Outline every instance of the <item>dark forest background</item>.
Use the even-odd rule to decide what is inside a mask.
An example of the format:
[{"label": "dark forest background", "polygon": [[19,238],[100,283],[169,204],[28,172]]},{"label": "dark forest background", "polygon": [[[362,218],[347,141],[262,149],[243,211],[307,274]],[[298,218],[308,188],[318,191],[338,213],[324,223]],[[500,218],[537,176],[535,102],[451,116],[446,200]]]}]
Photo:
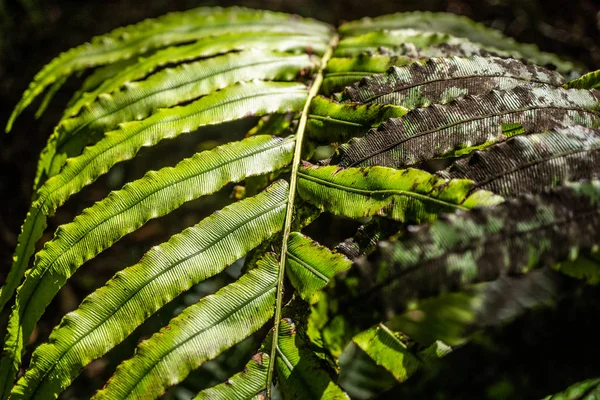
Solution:
[{"label": "dark forest background", "polygon": [[[237,5],[295,13],[335,24],[367,16],[414,10],[445,11],[463,15],[500,30],[521,42],[537,44],[541,49],[575,60],[590,70],[600,69],[600,0],[545,1],[541,0],[292,0],[249,0],[227,1],[171,0],[0,0],[0,126],[2,130],[13,107],[37,71],[59,53],[115,28],[169,12],[207,5]],[[537,398],[561,390],[576,381],[600,375],[597,320],[600,313],[600,297],[597,290],[588,289],[548,310],[541,310],[475,341],[446,359],[431,371],[422,373],[400,387],[384,394],[381,398],[442,399],[522,399]],[[37,157],[79,81],[71,78],[39,121],[34,118],[35,106],[26,110],[9,135],[0,134],[0,283],[4,280],[16,242],[17,235],[28,208]],[[150,222],[136,233],[129,235],[78,272],[60,293],[34,334],[33,342],[44,340],[63,314],[74,309],[84,296],[107,280],[116,271],[136,262],[149,247],[164,241],[173,234],[195,223],[228,200],[228,193],[186,206],[167,217]],[[76,214],[128,180],[138,177],[146,170],[172,164],[193,152],[223,142],[223,136],[215,129],[207,133],[209,140],[182,139],[143,153],[137,163],[125,163],[68,202],[50,222],[48,233],[60,224],[71,221]],[[194,301],[204,293],[187,294],[161,312],[129,340],[101,360],[90,365],[63,398],[87,398],[109,375],[118,361],[132,352],[136,341],[167,321],[183,305]],[[189,379],[181,388],[168,394],[172,398],[185,398],[207,382],[222,379],[222,375],[243,365],[244,351],[253,351],[251,342],[244,342],[242,349],[225,357],[213,371],[204,371]],[[333,220],[327,222],[332,243],[340,237],[341,228],[348,222]],[[218,278],[226,281],[232,278],[225,275]]]}]

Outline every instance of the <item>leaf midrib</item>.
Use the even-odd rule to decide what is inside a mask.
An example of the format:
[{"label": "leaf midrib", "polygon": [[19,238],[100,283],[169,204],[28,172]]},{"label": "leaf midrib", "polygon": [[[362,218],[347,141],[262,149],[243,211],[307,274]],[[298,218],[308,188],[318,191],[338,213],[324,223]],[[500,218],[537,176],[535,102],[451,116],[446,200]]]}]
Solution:
[{"label": "leaf midrib", "polygon": [[[59,260],[65,255],[69,254],[69,250],[74,248],[78,243],[86,237],[88,233],[107,222],[113,218],[120,215],[134,207],[141,202],[160,191],[167,189],[172,186],[180,183],[186,180],[195,178],[200,175],[210,172],[227,164],[238,161],[243,158],[267,151],[282,145],[283,144],[293,139],[287,139],[275,143],[266,148],[261,149],[260,151],[252,152],[243,156],[240,156],[233,159],[227,159],[226,162],[218,166],[216,166],[204,171],[200,174],[196,174],[173,182],[165,186],[161,187],[144,197],[133,203],[118,213],[112,215],[101,221],[93,227],[85,234],[78,238],[75,242],[71,244],[70,248],[60,254],[49,263],[37,280],[32,293],[34,293],[48,270]],[[21,310],[26,310],[30,303],[31,297],[30,295]]]},{"label": "leaf midrib", "polygon": [[439,204],[445,206],[455,208],[461,210],[469,210],[467,208],[455,203],[451,203],[419,193],[396,189],[376,190],[372,190],[358,189],[342,185],[322,179],[300,172],[297,173],[303,178],[317,183],[324,186],[328,186],[340,190],[367,196],[391,194],[415,198],[421,200]]},{"label": "leaf midrib", "polygon": [[418,83],[410,84],[399,88],[395,88],[389,92],[378,94],[360,101],[367,103],[384,96],[418,87],[425,86],[441,82],[452,82],[461,80],[465,80],[477,78],[498,78],[510,80],[522,81],[528,83],[534,83],[547,85],[552,87],[552,83],[536,79],[528,79],[521,76],[501,74],[485,74],[475,75],[471,74],[463,76],[443,78],[434,79]]},{"label": "leaf midrib", "polygon": [[544,107],[537,105],[537,106],[521,108],[520,109],[488,114],[454,122],[443,126],[428,130],[419,133],[402,139],[374,152],[364,156],[360,159],[349,164],[349,167],[352,167],[367,160],[372,157],[379,155],[388,151],[391,149],[401,145],[406,142],[429,134],[463,124],[481,120],[488,118],[497,117],[529,111],[542,110],[557,110],[581,112],[583,113],[592,114],[598,117],[598,113],[594,110],[590,109],[570,107],[562,107],[554,106]]},{"label": "leaf midrib", "polygon": [[596,144],[595,146],[581,149],[574,149],[567,151],[550,155],[539,159],[530,161],[530,162],[515,166],[515,167],[501,172],[497,174],[490,176],[486,179],[478,182],[475,182],[471,191],[475,190],[475,189],[490,183],[505,176],[512,174],[524,169],[556,159],[573,155],[580,153],[594,152],[600,150],[600,144]]},{"label": "leaf midrib", "polygon": [[[231,235],[236,231],[249,222],[270,213],[286,204],[286,199],[270,208],[243,220],[237,224],[224,236],[214,240],[201,249],[178,260],[171,264],[168,268],[161,271],[150,279],[148,279],[127,297],[118,307],[121,307],[135,296],[151,282],[155,280],[159,277],[170,271],[178,265],[186,261],[199,255],[221,241],[226,237]],[[118,310],[117,306],[102,322],[95,325],[84,333],[79,335],[76,340],[63,352],[59,358],[55,360],[51,368],[44,373],[37,383],[34,389],[31,393],[31,398],[35,395],[39,386],[43,383],[46,376],[51,373],[64,357],[86,336],[91,334],[101,326],[105,324]]]},{"label": "leaf midrib", "polygon": [[[95,116],[84,124],[69,132],[68,132],[70,136],[65,140],[60,142],[58,146],[65,146],[80,130],[84,129],[91,124],[99,120],[115,114],[132,105],[140,102],[150,97],[155,96],[168,91],[175,91],[185,86],[193,85],[199,82],[221,74],[227,72],[231,72],[237,70],[261,65],[282,63],[284,60],[287,61],[294,57],[288,57],[256,62],[232,67],[224,70],[220,70],[193,80],[189,81],[170,87],[162,88],[158,91],[154,91],[148,94],[121,105],[118,108],[110,110],[106,113],[100,116]],[[217,91],[212,91],[200,97],[207,96]],[[70,119],[74,119],[77,117],[69,118]],[[198,95],[195,99],[199,99]],[[174,108],[172,106],[166,108]]]},{"label": "leaf midrib", "polygon": [[149,372],[156,368],[159,364],[166,356],[196,337],[201,334],[209,330],[214,328],[226,320],[230,318],[242,309],[263,297],[269,295],[269,292],[276,289],[276,281],[265,288],[255,296],[242,303],[241,305],[234,308],[231,313],[219,319],[212,324],[196,332],[192,335],[188,337],[183,341],[169,347],[168,351],[165,355],[161,355],[154,365],[150,369],[144,368],[144,375],[139,379],[137,379],[133,387],[126,393],[124,398],[128,397],[137,387],[142,380],[147,376]]}]

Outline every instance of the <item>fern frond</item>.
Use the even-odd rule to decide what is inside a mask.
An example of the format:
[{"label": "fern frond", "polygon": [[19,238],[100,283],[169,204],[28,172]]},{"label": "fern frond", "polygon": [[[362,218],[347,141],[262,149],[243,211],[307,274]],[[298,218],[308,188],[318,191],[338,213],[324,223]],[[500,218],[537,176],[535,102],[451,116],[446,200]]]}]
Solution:
[{"label": "fern frond", "polygon": [[208,389],[204,390],[192,399],[195,400],[213,400],[217,399],[238,400],[247,400],[259,398],[260,400],[260,393],[266,390],[267,371],[270,360],[268,354],[264,353],[257,353],[244,367],[243,371],[233,376],[225,382]]},{"label": "fern frond", "polygon": [[360,333],[353,338],[353,342],[363,350],[367,354],[379,365],[391,373],[398,382],[403,382],[416,372],[421,367],[422,362],[418,356],[414,354],[407,346],[409,339],[404,335],[398,332],[394,332],[383,324],[378,325]]},{"label": "fern frond", "polygon": [[335,92],[339,91],[352,84],[359,81],[363,78],[378,73],[383,73],[393,66],[403,66],[414,61],[413,58],[405,56],[397,56],[393,57],[381,55],[363,53],[353,57],[333,57],[329,62],[326,68],[321,93],[327,96]]},{"label": "fern frond", "polygon": [[554,54],[541,52],[536,45],[519,43],[513,39],[506,36],[496,29],[489,28],[466,17],[448,13],[420,12],[407,12],[386,15],[375,18],[365,18],[343,24],[338,29],[343,36],[353,36],[376,30],[404,29],[408,28],[423,31],[430,31],[439,32],[466,38],[481,45],[495,47],[506,51],[519,53],[529,60],[539,65],[553,64],[561,71],[568,72],[574,69],[574,65],[570,62],[562,60]]},{"label": "fern frond", "polygon": [[0,297],[0,305],[4,305],[10,298],[20,281],[33,250],[35,242],[40,238],[46,226],[46,218],[71,196],[106,172],[117,163],[134,157],[140,148],[152,146],[165,138],[173,138],[183,133],[188,133],[201,126],[239,119],[252,115],[262,115],[274,112],[283,112],[301,109],[307,97],[307,91],[304,85],[289,83],[261,82],[260,81],[232,86],[204,97],[188,105],[167,109],[162,109],[145,120],[121,124],[117,130],[107,133],[105,137],[96,144],[85,149],[82,155],[68,160],[60,174],[48,180],[41,189],[24,222],[8,279]]},{"label": "fern frond", "polygon": [[231,51],[239,51],[251,49],[282,52],[295,50],[302,53],[308,46],[312,46],[316,54],[322,54],[326,47],[327,40],[320,37],[310,36],[287,35],[279,33],[260,32],[260,33],[227,34],[213,38],[209,41],[201,41],[193,44],[162,50],[147,58],[143,59],[118,73],[115,77],[104,82],[91,92],[86,93],[64,113],[70,117],[74,117],[84,107],[94,101],[102,94],[109,94],[125,86],[130,82],[144,78],[161,66],[222,54]]},{"label": "fern frond", "polygon": [[112,94],[104,94],[86,107],[75,117],[62,120],[56,128],[41,156],[38,165],[38,175],[33,183],[36,189],[40,180],[44,181],[44,175],[52,176],[57,174],[66,158],[79,155],[84,146],[100,139],[102,134],[115,128],[119,123],[144,119],[160,108],[168,107],[187,102],[236,83],[255,79],[292,81],[301,71],[311,70],[316,64],[306,55],[289,55],[257,50],[226,55],[166,69],[142,81],[129,83],[120,90]]},{"label": "fern frond", "polygon": [[445,105],[436,105],[411,111],[401,119],[392,119],[360,138],[355,138],[340,147],[331,162],[343,166],[361,166],[378,165],[398,167],[410,166],[436,157],[461,155],[483,148],[517,134],[541,132],[558,127],[573,125],[583,125],[587,127],[596,127],[600,125],[600,92],[583,90],[540,87],[520,87],[507,91],[494,91],[482,96],[468,96]]},{"label": "fern frond", "polygon": [[475,182],[473,189],[485,189],[504,196],[513,196],[523,193],[535,193],[558,185],[568,181],[575,181],[600,177],[600,131],[581,127],[571,127],[544,133],[516,137],[506,142],[491,147],[483,151],[475,153],[468,158],[459,160],[446,170],[441,171],[437,174],[447,179],[469,179]]},{"label": "fern frond", "polygon": [[179,382],[200,365],[255,332],[273,316],[273,305],[275,298],[278,265],[274,257],[268,257],[264,262],[241,277],[238,281],[226,286],[213,295],[207,296],[194,305],[186,309],[159,332],[140,344],[134,356],[120,365],[106,387],[95,395],[93,399],[102,399],[157,398],[170,386]]},{"label": "fern frond", "polygon": [[320,361],[298,334],[295,323],[288,318],[281,319],[277,347],[276,367],[279,384],[285,399],[324,399],[328,400],[339,399],[350,399],[334,381],[324,368],[320,365]]},{"label": "fern frond", "polygon": [[364,78],[359,84],[346,88],[342,94],[341,99],[364,103],[394,104],[412,109],[438,103],[446,103],[460,96],[485,94],[492,90],[506,90],[530,83],[558,87],[564,83],[564,78],[558,73],[538,66],[523,64],[519,60],[474,56],[467,58],[452,57],[448,58],[432,58],[424,62],[418,61],[402,67],[392,67],[384,74]]},{"label": "fern frond", "polygon": [[125,235],[137,229],[150,219],[169,213],[185,202],[216,191],[231,181],[238,181],[248,176],[255,175],[279,168],[291,161],[295,143],[293,139],[284,139],[260,135],[230,144],[202,153],[183,161],[175,167],[149,173],[143,178],[128,185],[87,209],[71,223],[60,228],[52,241],[48,242],[38,255],[35,264],[17,293],[17,303],[13,309],[11,327],[18,322],[20,329],[9,329],[5,345],[5,357],[19,360],[22,349],[18,337],[27,338],[48,304],[71,275],[86,261],[92,258]]},{"label": "fern frond", "polygon": [[286,272],[290,281],[302,299],[311,304],[316,302],[319,292],[326,286],[329,281],[335,274],[347,270],[351,265],[351,261],[341,254],[337,254],[298,232],[292,232],[289,237]]},{"label": "fern frond", "polygon": [[401,29],[370,32],[359,36],[344,37],[334,53],[335,57],[352,57],[367,52],[377,53],[389,56],[408,56],[414,58],[422,58],[456,56],[466,57],[474,55],[490,55],[519,57],[519,53],[505,52],[492,47],[485,48],[466,39],[436,32],[424,32],[411,29]]},{"label": "fern frond", "polygon": [[311,104],[309,112],[306,134],[308,138],[316,142],[326,143],[347,142],[350,138],[364,135],[370,129],[378,126],[391,118],[400,118],[409,111],[405,108],[393,105],[381,104],[366,105],[355,103],[339,103],[334,100],[319,96],[314,98]]},{"label": "fern frond", "polygon": [[[8,122],[6,130],[10,130],[15,119],[45,88],[59,79],[89,68],[131,58],[151,50],[210,37],[224,33],[272,31],[287,32],[297,35],[312,32],[326,38],[330,35],[330,29],[328,25],[314,21],[296,18],[292,18],[287,14],[238,8],[221,9],[217,8],[201,8],[185,12],[169,14],[159,19],[147,20],[135,25],[117,29],[106,35],[95,37],[91,41],[61,54],[44,67],[35,77],[15,108]],[[213,51],[223,51],[222,47]]]},{"label": "fern frond", "polygon": [[590,72],[578,78],[568,82],[563,86],[566,88],[589,89],[600,89],[600,70]]},{"label": "fern frond", "polygon": [[400,221],[429,221],[435,219],[441,212],[451,212],[458,209],[468,209],[476,206],[493,205],[502,202],[502,198],[486,191],[479,191],[467,196],[474,182],[466,180],[446,180],[417,169],[397,170],[383,167],[355,168],[344,169],[334,166],[318,167],[305,164],[299,172],[298,194],[304,200],[315,206],[335,214],[355,218],[371,216],[384,216]]},{"label": "fern frond", "polygon": [[335,285],[326,293],[337,300],[331,304],[330,315],[341,315],[358,324],[371,324],[403,313],[411,301],[432,296],[449,291],[455,291],[474,283],[494,280],[500,276],[524,274],[532,269],[576,257],[579,251],[597,248],[598,227],[600,227],[600,181],[594,181],[562,187],[533,197],[521,197],[493,207],[481,208],[462,213],[449,215],[419,229],[396,242],[382,242],[377,252],[359,262],[359,266],[336,276]]}]

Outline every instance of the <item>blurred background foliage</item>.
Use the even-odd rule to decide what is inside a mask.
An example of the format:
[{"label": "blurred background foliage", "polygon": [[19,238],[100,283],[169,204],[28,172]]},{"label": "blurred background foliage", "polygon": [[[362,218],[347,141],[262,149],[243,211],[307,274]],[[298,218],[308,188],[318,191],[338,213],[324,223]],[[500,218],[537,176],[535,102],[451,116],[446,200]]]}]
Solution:
[{"label": "blurred background foliage", "polygon": [[[0,0],[0,125],[4,126],[13,107],[36,72],[59,53],[115,28],[174,11],[209,5],[236,5],[295,13],[334,24],[367,16],[414,10],[444,11],[461,14],[500,30],[521,42],[537,44],[540,48],[577,61],[591,70],[600,69],[600,0],[452,0],[248,0],[226,1],[176,0]],[[600,314],[600,295],[598,289],[590,288],[562,301],[555,308],[535,311],[506,326],[476,337],[473,341],[402,385],[393,388],[393,380],[354,349],[345,356],[358,361],[342,377],[343,385],[358,398],[366,398],[374,391],[388,389],[377,398],[445,399],[523,399],[538,398],[564,389],[572,383],[600,375],[600,348],[595,324]],[[34,119],[34,108],[28,109],[18,121],[12,133],[0,136],[0,191],[3,200],[0,212],[0,283],[5,279],[20,226],[28,207],[37,157],[67,101],[77,86],[77,79],[71,79],[57,95],[40,121]],[[160,243],[228,203],[234,188],[230,185],[217,194],[187,204],[168,216],[151,221],[141,229],[127,236],[77,272],[52,304],[31,339],[35,343],[45,340],[62,315],[76,307],[85,295],[102,285],[118,270],[135,263],[152,246]],[[139,178],[145,171],[171,165],[184,158],[234,139],[232,132],[248,130],[257,120],[252,119],[201,130],[202,135],[188,135],[141,152],[134,162],[122,163],[67,203],[50,222],[45,241],[59,224],[70,222],[78,213],[127,181]],[[101,359],[90,364],[72,387],[60,397],[66,399],[86,399],[105,382],[120,360],[131,356],[137,342],[154,332],[182,309],[238,277],[241,260],[221,274],[180,296],[143,325],[127,340]],[[167,393],[167,398],[186,399],[202,388],[216,384],[240,369],[257,347],[266,332],[259,332],[191,375],[185,382]],[[310,229],[310,234],[331,247],[357,225],[325,214]]]}]

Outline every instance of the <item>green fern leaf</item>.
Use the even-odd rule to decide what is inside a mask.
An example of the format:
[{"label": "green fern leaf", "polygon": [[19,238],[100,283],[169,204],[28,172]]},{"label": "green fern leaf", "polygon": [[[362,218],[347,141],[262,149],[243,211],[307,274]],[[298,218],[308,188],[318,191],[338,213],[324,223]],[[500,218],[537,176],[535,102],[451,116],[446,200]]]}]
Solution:
[{"label": "green fern leaf", "polygon": [[225,382],[201,392],[192,400],[213,400],[217,399],[232,400],[241,400],[260,399],[261,393],[266,390],[267,369],[270,361],[267,353],[257,353],[246,365],[243,371],[235,375]]},{"label": "green fern leaf", "polygon": [[436,105],[426,108],[413,110],[401,119],[392,119],[371,131],[362,138],[356,138],[341,146],[331,162],[343,166],[359,166],[378,165],[400,167],[410,166],[436,157],[461,155],[494,144],[516,134],[542,132],[553,128],[577,124],[595,128],[600,125],[600,117],[599,108],[600,92],[596,91],[555,89],[540,87],[535,88],[519,87],[508,91],[494,91],[482,96],[468,96],[445,105]]},{"label": "green fern leaf", "polygon": [[481,95],[493,90],[507,90],[529,83],[559,87],[564,83],[564,78],[558,73],[533,65],[526,65],[517,60],[475,56],[468,58],[433,58],[424,62],[418,61],[403,67],[393,67],[385,74],[368,77],[356,85],[345,89],[340,99],[364,103],[394,104],[412,109],[438,103],[446,103],[458,97],[466,95]]},{"label": "green fern leaf", "polygon": [[296,325],[289,318],[283,318],[280,323],[277,351],[276,366],[277,374],[284,399],[321,399],[325,400],[332,399],[350,399],[320,365],[320,361],[296,331]]},{"label": "green fern leaf", "polygon": [[600,69],[586,74],[578,78],[568,82],[563,86],[566,88],[589,89],[600,89]]},{"label": "green fern leaf", "polygon": [[175,137],[183,133],[187,133],[201,126],[239,119],[251,115],[257,115],[301,109],[307,97],[307,91],[304,85],[289,83],[259,82],[261,81],[233,86],[204,97],[188,105],[161,110],[144,120],[122,124],[118,129],[109,133],[95,145],[87,148],[82,155],[68,160],[60,174],[47,181],[39,191],[38,198],[32,206],[23,225],[10,274],[0,297],[0,305],[3,306],[9,300],[20,281],[33,250],[35,242],[40,238],[46,226],[46,218],[71,196],[106,172],[117,163],[134,157],[140,148],[154,145],[163,139]]},{"label": "green fern leaf", "polygon": [[44,181],[46,176],[57,175],[65,158],[79,155],[84,146],[101,138],[103,133],[112,129],[122,122],[144,119],[160,108],[169,107],[189,101],[236,83],[255,79],[264,80],[292,80],[302,71],[314,68],[314,62],[306,55],[295,56],[262,51],[246,51],[208,59],[164,70],[142,81],[130,83],[111,95],[105,94],[86,107],[75,117],[62,120],[56,128],[41,156],[38,166],[38,174],[33,186],[37,188],[39,181]]},{"label": "green fern leaf", "polygon": [[309,46],[314,47],[315,53],[320,54],[326,49],[327,38],[311,36],[286,35],[279,33],[259,32],[257,33],[228,34],[217,37],[208,41],[202,41],[189,45],[170,48],[160,51],[120,72],[116,76],[102,84],[91,92],[86,93],[64,113],[72,118],[84,107],[94,101],[102,94],[109,94],[126,85],[130,82],[144,78],[159,67],[173,63],[193,60],[199,58],[213,56],[229,51],[238,51],[251,49],[276,51],[280,52],[296,50],[303,51]]},{"label": "green fern leaf", "polygon": [[335,57],[331,58],[324,72],[325,72],[321,93],[328,96],[335,92],[339,91],[352,84],[359,81],[363,78],[378,73],[383,73],[393,66],[402,66],[410,63],[415,60],[406,56],[401,56],[391,57],[382,55],[368,54],[362,53],[355,57]]},{"label": "green fern leaf", "polygon": [[[104,82],[111,79],[119,73],[138,61],[136,57],[122,60],[96,68],[87,78],[85,78],[80,87],[72,96],[67,104],[65,111],[70,109],[76,101],[78,101],[84,93],[93,91]],[[62,120],[70,116],[63,112]]]},{"label": "green fern leaf", "polygon": [[353,137],[362,136],[370,129],[378,126],[391,118],[399,118],[406,114],[408,110],[404,108],[393,105],[381,104],[365,105],[356,103],[341,103],[319,96],[314,98],[311,104],[309,112],[306,134],[308,138],[316,142],[327,143],[345,142]]},{"label": "green fern leaf", "polygon": [[[574,65],[569,62],[562,60],[553,54],[542,52],[535,45],[518,43],[513,39],[505,36],[499,31],[475,22],[466,17],[448,13],[416,12],[407,12],[386,15],[375,18],[366,18],[346,23],[340,26],[338,30],[344,36],[358,35],[367,32],[378,30],[404,29],[408,28],[423,31],[439,32],[465,38],[485,46],[491,46],[506,51],[519,53],[529,60],[539,65],[553,64],[561,71],[568,72],[574,69]],[[517,56],[513,58],[523,58]]]},{"label": "green fern leaf", "polygon": [[403,335],[392,331],[383,324],[379,325],[354,336],[353,341],[379,365],[383,367],[391,373],[398,382],[403,382],[421,367],[421,362],[407,347],[407,338]]},{"label": "green fern leaf", "polygon": [[472,190],[477,189],[489,190],[504,196],[513,196],[523,193],[535,193],[556,186],[565,182],[600,177],[600,131],[579,127],[571,127],[545,133],[516,137],[506,142],[475,153],[466,159],[459,160],[446,170],[437,174],[447,179],[472,179],[475,183]]},{"label": "green fern leaf", "polygon": [[371,324],[404,312],[411,301],[432,296],[448,291],[456,291],[473,283],[489,281],[505,275],[523,274],[534,268],[577,257],[578,251],[597,247],[598,228],[600,224],[600,182],[593,181],[559,188],[534,197],[523,197],[496,206],[448,216],[420,229],[415,229],[414,233],[395,243],[382,243],[376,253],[359,262],[359,266],[337,276],[328,297],[337,299],[331,304],[330,315],[342,315],[359,324]]},{"label": "green fern leaf", "polygon": [[54,237],[38,255],[33,268],[18,291],[17,300],[9,323],[12,328],[18,323],[21,329],[9,329],[5,344],[6,359],[20,360],[22,338],[27,338],[48,304],[71,275],[86,261],[92,258],[125,235],[137,229],[150,219],[169,213],[185,202],[216,191],[231,181],[239,181],[247,176],[260,174],[284,166],[291,161],[295,141],[261,135],[205,152],[183,161],[174,168],[166,168],[157,172],[150,172],[143,178],[128,185],[86,210],[71,223],[60,228]]},{"label": "green fern leaf", "polygon": [[335,214],[355,218],[371,216],[384,216],[400,221],[429,221],[435,219],[440,213],[486,205],[493,205],[503,201],[502,197],[496,196],[489,192],[479,191],[467,196],[473,183],[467,180],[447,180],[438,178],[424,171],[415,169],[397,170],[383,167],[355,168],[344,169],[334,166],[318,167],[305,164],[299,171],[298,194],[302,199],[315,206]]},{"label": "green fern leaf", "polygon": [[330,250],[298,232],[292,232],[289,237],[288,249],[287,266],[286,272],[290,281],[300,296],[306,301],[311,304],[317,301],[319,292],[326,286],[329,281],[335,274],[350,268],[352,262],[342,255],[334,253]]},{"label": "green fern leaf", "polygon": [[371,32],[362,35],[343,38],[334,52],[334,57],[351,57],[367,52],[379,53],[388,56],[408,56],[414,58],[445,57],[454,55],[464,57],[475,55],[520,56],[516,53],[504,52],[494,48],[485,48],[466,39],[436,32],[423,32],[412,29],[402,29]]},{"label": "green fern leaf", "polygon": [[[11,396],[23,399],[34,398],[38,395],[55,396],[77,376],[79,370],[91,361],[102,356],[126,337],[147,318],[168,302],[195,284],[216,274],[281,229],[287,201],[287,183],[280,181],[259,195],[231,205],[170,239],[167,243],[158,246],[149,251],[139,263],[120,272],[106,285],[88,297],[76,311],[67,315],[58,328],[51,334],[49,343],[39,347],[33,355],[32,366],[18,383]],[[44,290],[44,294],[57,292],[55,288]],[[22,326],[29,326],[26,320],[21,320]],[[33,317],[29,314],[23,314],[25,319]],[[44,282],[37,286],[43,290]]]},{"label": "green fern leaf", "polygon": [[275,298],[278,265],[274,257],[269,257],[260,265],[243,276],[237,281],[219,290],[216,294],[205,297],[196,304],[186,309],[166,327],[146,341],[140,344],[134,357],[121,364],[105,388],[95,394],[94,399],[144,399],[157,398],[170,386],[179,382],[193,370],[206,361],[211,359],[256,331],[273,316],[273,305]]},{"label": "green fern leaf", "polygon": [[563,392],[545,397],[543,400],[596,400],[600,394],[600,378],[595,378],[576,383],[571,386]]},{"label": "green fern leaf", "polygon": [[[57,80],[88,68],[134,57],[150,50],[209,37],[224,33],[234,34],[238,32],[248,33],[264,31],[289,32],[293,35],[301,35],[308,31],[319,35],[327,42],[330,28],[326,25],[315,21],[299,19],[291,19],[288,14],[237,8],[224,9],[214,8],[202,8],[186,12],[169,14],[156,20],[148,20],[132,26],[117,29],[106,35],[93,38],[91,42],[72,49],[56,57],[39,72],[23,95],[9,119],[6,130],[10,130],[15,119],[47,86],[52,84]],[[211,53],[223,52],[223,41]],[[318,45],[316,39],[313,45]]]}]

